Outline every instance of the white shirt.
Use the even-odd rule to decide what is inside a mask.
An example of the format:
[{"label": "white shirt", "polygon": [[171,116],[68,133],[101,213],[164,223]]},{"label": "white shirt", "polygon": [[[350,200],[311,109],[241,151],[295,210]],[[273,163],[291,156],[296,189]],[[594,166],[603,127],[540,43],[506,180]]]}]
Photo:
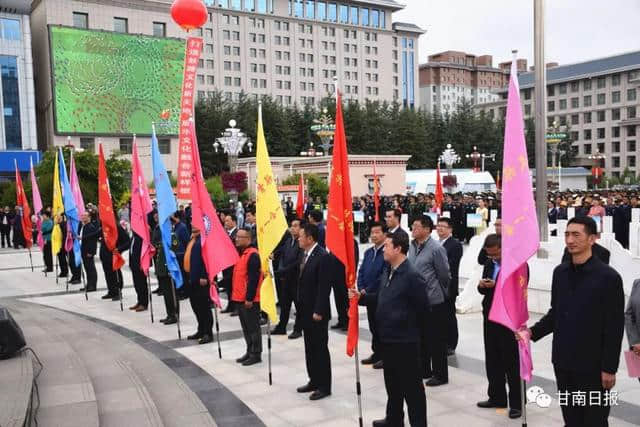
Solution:
[{"label": "white shirt", "polygon": [[318,244],[316,243],[314,243],[314,244],[309,250],[305,252],[304,265],[307,262],[309,257],[314,250]]},{"label": "white shirt", "polygon": [[399,225],[397,226],[393,229],[389,230],[389,233],[395,233],[400,227]]},{"label": "white shirt", "polygon": [[443,244],[452,236],[450,235],[445,238],[446,239],[440,240],[441,245],[445,245]]}]

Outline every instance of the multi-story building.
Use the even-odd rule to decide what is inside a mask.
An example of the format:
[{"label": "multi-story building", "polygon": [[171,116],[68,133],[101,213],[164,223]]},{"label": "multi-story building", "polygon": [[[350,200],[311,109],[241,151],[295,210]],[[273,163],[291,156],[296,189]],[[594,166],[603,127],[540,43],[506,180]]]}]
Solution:
[{"label": "multi-story building", "polygon": [[[567,129],[577,156],[573,163],[580,166],[592,166],[595,160],[588,158],[598,152],[606,157],[600,161],[600,167],[604,163],[605,173],[610,176],[618,176],[627,168],[637,173],[640,150],[640,117],[639,113],[640,77],[640,51],[631,52],[569,65],[547,67],[547,102],[546,109],[547,125],[550,129],[556,123],[562,130]],[[519,79],[524,117],[529,118],[535,115],[534,89],[535,77],[533,71],[518,75]],[[477,106],[478,111],[484,111],[493,117],[502,118],[506,112],[506,103],[507,87],[500,91],[501,100]]]},{"label": "multi-story building", "polygon": [[[18,162],[18,166],[23,172],[29,170],[29,158],[37,148],[35,103],[31,46],[31,34],[29,13],[30,9],[30,0],[3,0],[0,6],[0,111],[4,111],[0,118],[0,178],[15,176],[14,158]],[[36,163],[39,158],[35,155]]]},{"label": "multi-story building", "polygon": [[[242,92],[253,96],[270,95],[284,105],[316,104],[324,97],[334,93],[334,76],[345,99],[395,101],[409,108],[419,106],[417,59],[419,37],[424,31],[412,24],[392,23],[392,13],[405,7],[392,0],[324,1],[306,0],[206,0],[208,19],[205,25],[194,33],[204,39],[204,49],[198,66],[196,95],[201,100],[219,90],[231,100],[237,100]],[[66,144],[68,136],[54,134],[51,79],[47,25],[51,24],[165,37],[186,37],[186,33],[173,22],[169,13],[170,0],[130,0],[126,2],[99,0],[35,0],[33,4],[32,21],[39,121],[42,138],[41,147]],[[107,153],[119,149],[125,152],[130,149],[130,138],[101,137]],[[173,139],[162,144],[168,168],[173,170],[177,162]],[[95,146],[95,137],[85,136],[78,141],[73,137],[71,143],[88,148]]]},{"label": "multi-story building", "polygon": [[[463,102],[475,104],[497,101],[500,97],[494,92],[503,88],[508,82],[510,63],[500,64],[499,68],[494,68],[492,56],[488,55],[477,56],[452,50],[428,56],[428,62],[420,65],[419,70],[421,108],[430,113],[436,111],[443,113],[452,112]],[[526,71],[527,64],[525,59],[518,59],[518,71]]]}]

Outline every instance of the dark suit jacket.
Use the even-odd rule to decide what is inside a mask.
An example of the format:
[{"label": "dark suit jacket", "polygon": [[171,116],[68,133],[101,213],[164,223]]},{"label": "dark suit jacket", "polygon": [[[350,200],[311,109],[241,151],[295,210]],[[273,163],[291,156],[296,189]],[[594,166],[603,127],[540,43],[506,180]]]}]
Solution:
[{"label": "dark suit jacket", "polygon": [[101,230],[97,228],[93,222],[90,222],[85,225],[81,225],[79,229],[79,233],[82,237],[81,246],[81,254],[83,257],[90,256],[94,256],[97,251],[97,243]]},{"label": "dark suit jacket", "polygon": [[[594,256],[601,260],[603,263],[608,265],[610,260],[610,252],[605,248],[597,243],[595,243],[592,248],[592,252]],[[562,263],[571,262],[571,256],[566,247],[565,247],[562,259]]]},{"label": "dark suit jacket", "polygon": [[201,251],[201,243],[200,236],[198,236],[192,247],[190,255],[190,273],[189,282],[194,286],[200,286],[199,281],[201,279],[207,279],[207,274]]},{"label": "dark suit jacket", "polygon": [[558,209],[555,207],[550,210],[548,210],[548,220],[550,224],[555,224],[557,223],[558,215]]},{"label": "dark suit jacket", "polygon": [[300,309],[303,326],[310,325],[312,321],[312,315],[316,313],[323,316],[323,322],[331,318],[331,313],[329,299],[331,289],[330,284],[330,259],[328,254],[325,249],[318,244],[313,250],[303,269],[300,273],[299,282],[300,290],[299,288]]},{"label": "dark suit jacket", "polygon": [[[119,224],[117,225],[118,235],[116,243],[116,248],[121,254],[128,250],[131,244],[131,242],[128,233]],[[102,239],[100,250],[100,258],[102,263],[111,266],[112,264],[112,253],[106,246]],[[130,259],[130,264],[135,257],[132,252]],[[137,258],[139,264],[140,251],[138,251]]]},{"label": "dark suit jacket", "polygon": [[278,262],[276,273],[279,277],[283,279],[286,286],[294,286],[297,284],[299,275],[299,266],[303,252],[296,240],[295,242],[289,233],[289,238],[282,242],[280,248],[279,264]]},{"label": "dark suit jacket", "polygon": [[449,296],[454,302],[459,293],[459,267],[462,255],[463,255],[463,249],[462,244],[452,236],[444,242],[443,246],[446,251],[449,264],[449,268],[451,276],[451,281],[449,287]]}]

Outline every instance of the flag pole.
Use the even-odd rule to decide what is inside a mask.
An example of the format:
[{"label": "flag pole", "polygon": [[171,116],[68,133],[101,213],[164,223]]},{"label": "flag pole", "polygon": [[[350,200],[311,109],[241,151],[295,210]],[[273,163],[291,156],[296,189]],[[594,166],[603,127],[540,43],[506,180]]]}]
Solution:
[{"label": "flag pole", "polygon": [[[214,302],[214,314],[215,318],[216,334],[216,338],[218,349],[219,358],[222,359],[221,349],[220,336],[220,331],[218,315],[218,307]],[[215,284],[212,285],[215,286]]]},{"label": "flag pole", "polygon": [[34,269],[32,257],[31,248],[28,248],[29,253],[29,257],[30,261],[31,271],[34,272]]},{"label": "flag pole", "polygon": [[[55,275],[56,285],[60,284],[59,283],[58,272],[58,257],[56,253],[55,258]],[[55,225],[54,226],[55,228]]]},{"label": "flag pole", "polygon": [[[267,318],[267,337],[268,359],[268,377],[270,387],[273,383],[272,380],[272,360],[271,347],[272,349],[271,340],[271,325],[270,320],[268,315]],[[269,260],[269,273],[273,279],[272,282],[275,289],[275,280],[273,272],[272,260]]]},{"label": "flag pole", "polygon": [[149,299],[150,313],[151,319],[151,323],[154,323],[153,309],[152,300],[152,296],[151,287],[150,278],[151,277],[147,276],[147,286]]},{"label": "flag pole", "polygon": [[526,388],[526,383],[524,379],[521,379],[521,394],[522,416],[522,427],[527,427],[527,419],[526,402],[527,404],[525,392]]},{"label": "flag pole", "polygon": [[68,262],[68,271],[66,277],[66,291],[68,294],[69,290],[69,275],[71,268],[71,264],[72,263]]},{"label": "flag pole", "polygon": [[81,266],[81,275],[83,286],[85,290],[85,300],[88,301],[87,285],[86,282],[84,270],[82,267],[84,266]]},{"label": "flag pole", "polygon": [[118,280],[118,285],[119,299],[121,312],[123,312],[123,295],[122,291],[123,285],[123,277],[120,270],[117,270],[116,273]]},{"label": "flag pole", "polygon": [[181,340],[180,316],[180,315],[178,307],[179,302],[176,297],[175,284],[173,279],[171,276],[171,285],[172,295],[174,303],[174,313],[176,317],[177,323],[176,321],[177,327],[178,339]]}]

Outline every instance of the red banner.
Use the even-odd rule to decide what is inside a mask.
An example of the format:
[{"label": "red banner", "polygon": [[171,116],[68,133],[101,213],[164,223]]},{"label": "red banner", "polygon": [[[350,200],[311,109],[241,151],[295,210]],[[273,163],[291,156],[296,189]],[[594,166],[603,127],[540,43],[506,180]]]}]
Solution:
[{"label": "red banner", "polygon": [[179,128],[179,143],[178,158],[177,181],[177,199],[182,200],[191,200],[191,180],[193,160],[191,150],[190,120],[193,115],[194,107],[194,96],[196,92],[196,75],[199,59],[202,51],[203,41],[200,37],[188,37],[186,44],[185,61],[181,101]]}]

